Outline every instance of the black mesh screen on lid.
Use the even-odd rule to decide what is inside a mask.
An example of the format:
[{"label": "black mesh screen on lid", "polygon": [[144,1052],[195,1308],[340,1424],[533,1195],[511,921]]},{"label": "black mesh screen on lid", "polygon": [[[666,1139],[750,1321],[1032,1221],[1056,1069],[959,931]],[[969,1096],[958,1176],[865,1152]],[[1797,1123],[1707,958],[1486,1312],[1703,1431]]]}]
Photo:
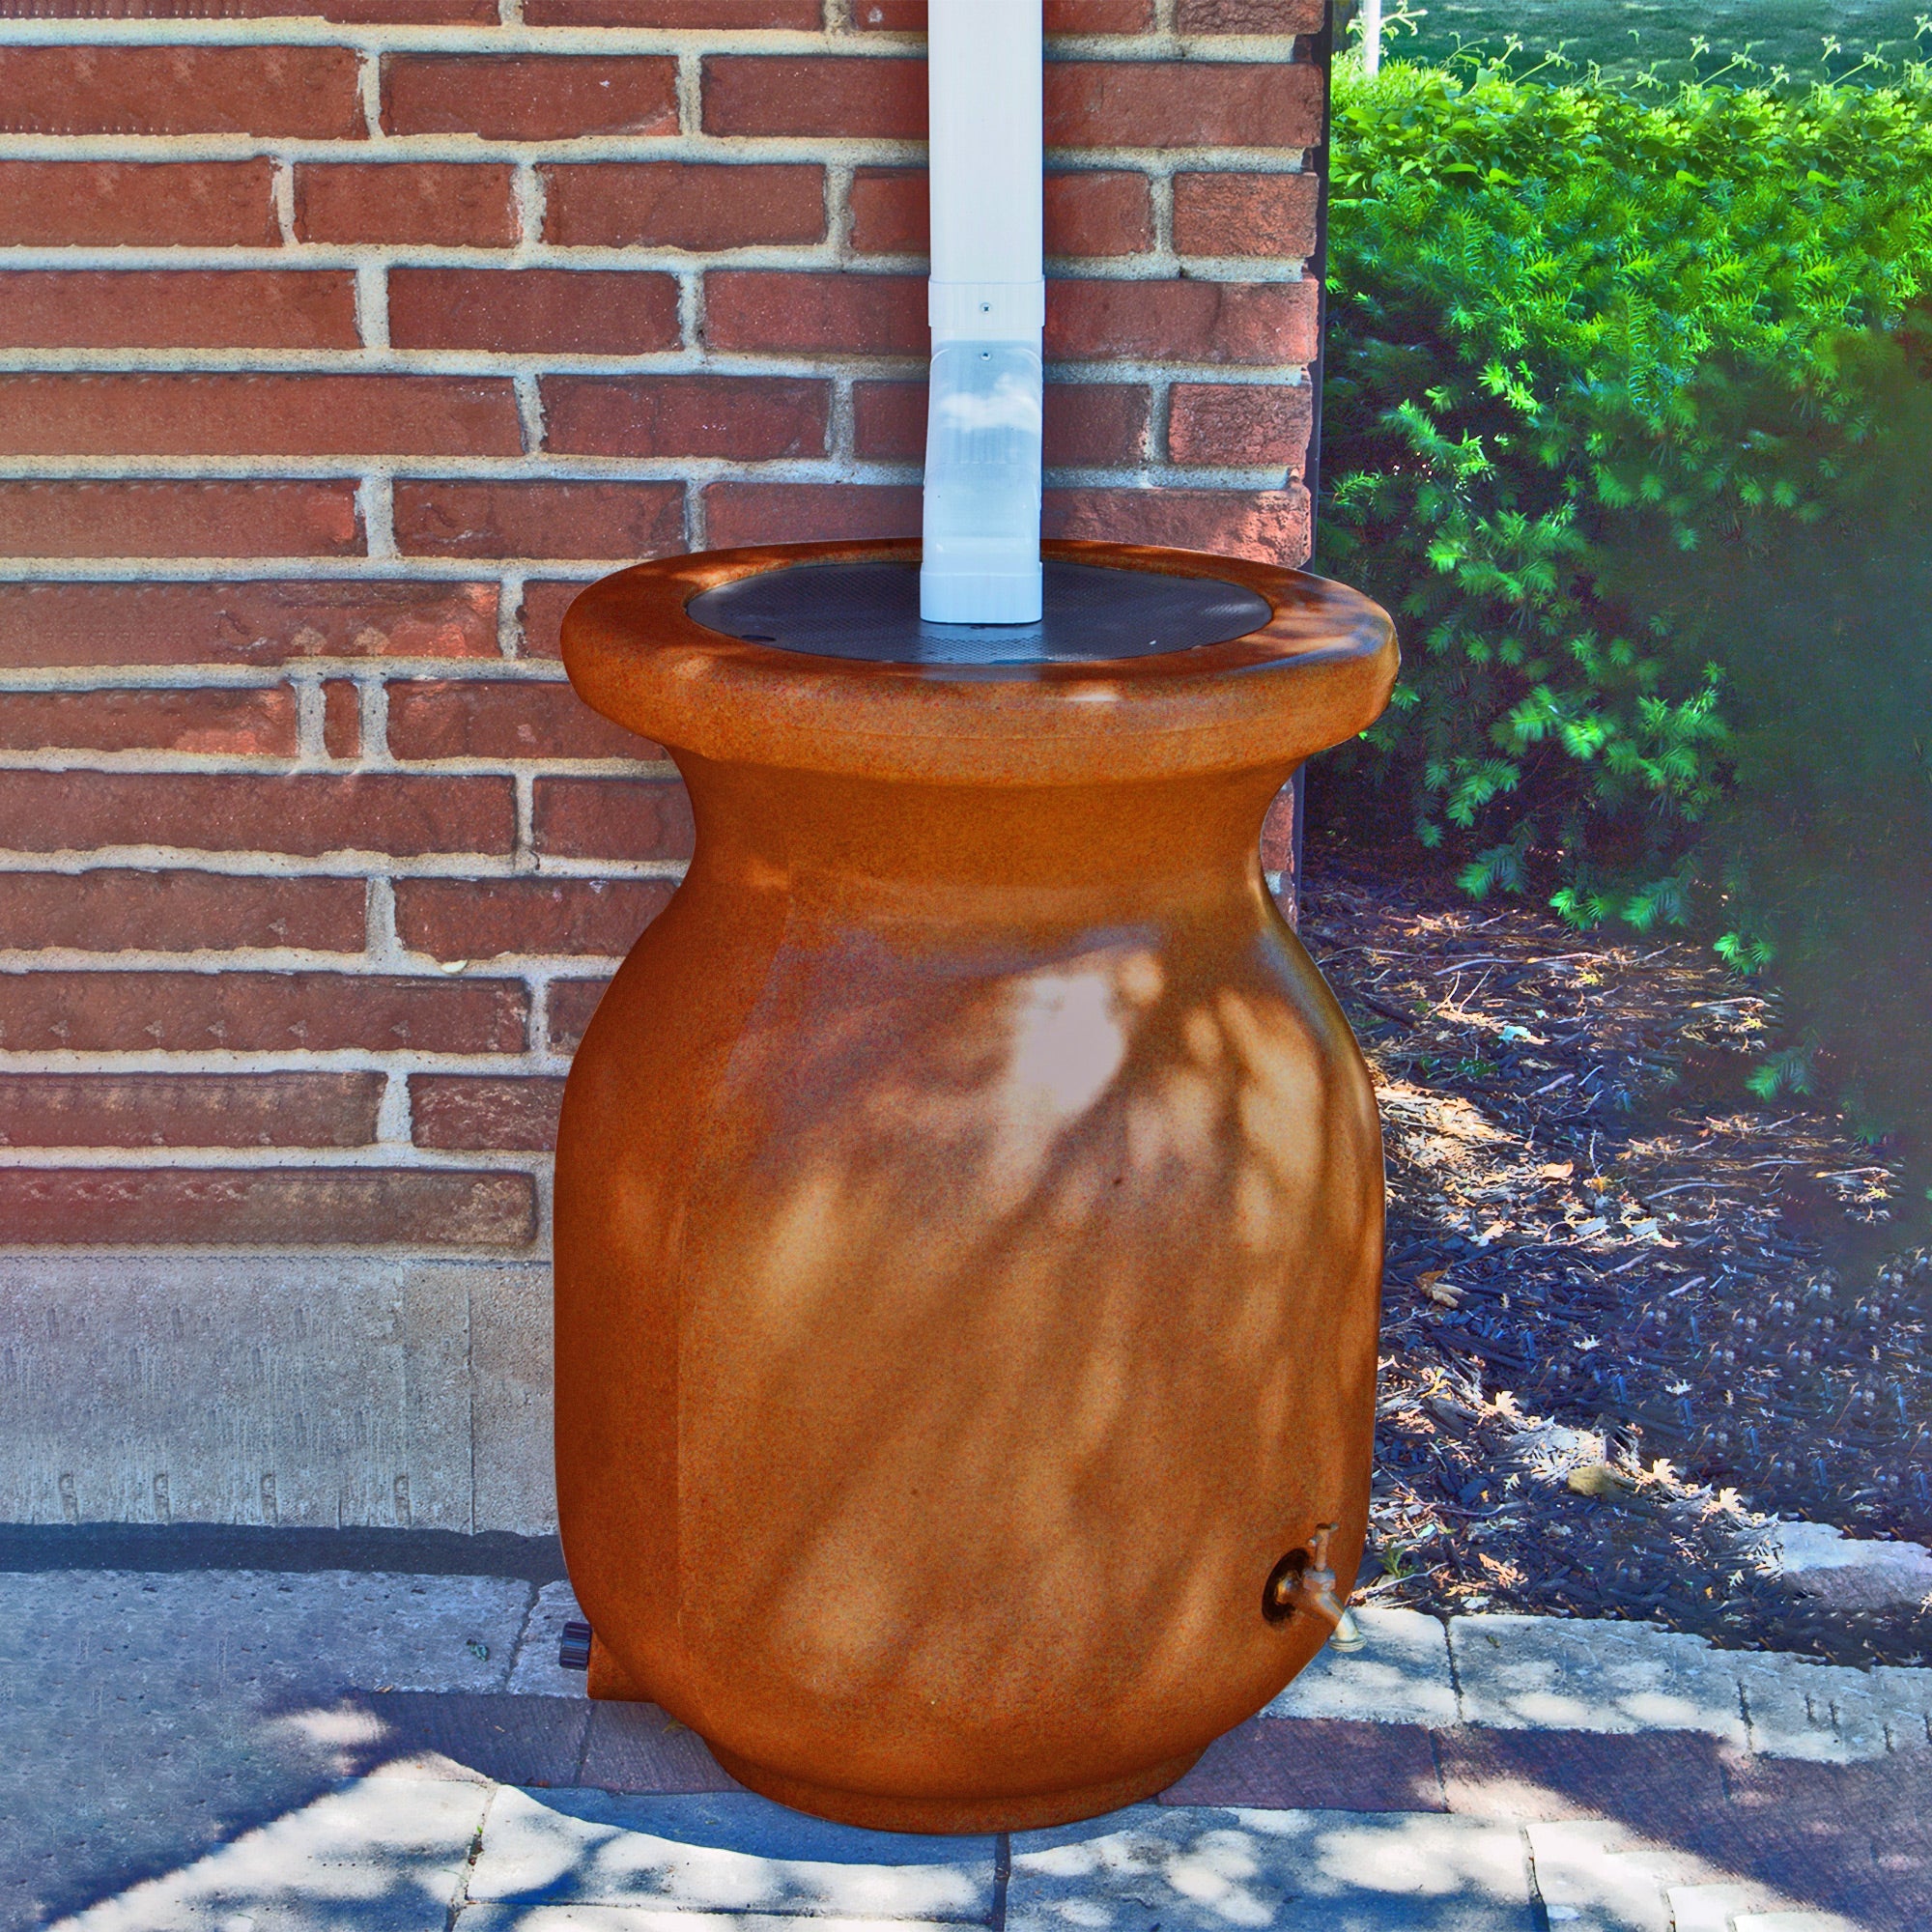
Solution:
[{"label": "black mesh screen on lid", "polygon": [[1033,627],[923,624],[919,614],[919,570],[916,562],[807,563],[754,575],[699,594],[686,607],[694,621],[728,637],[812,655],[875,662],[971,666],[1096,662],[1150,656],[1229,641],[1262,629],[1273,615],[1268,600],[1242,586],[1214,579],[1051,561],[1044,568],[1043,619]]}]

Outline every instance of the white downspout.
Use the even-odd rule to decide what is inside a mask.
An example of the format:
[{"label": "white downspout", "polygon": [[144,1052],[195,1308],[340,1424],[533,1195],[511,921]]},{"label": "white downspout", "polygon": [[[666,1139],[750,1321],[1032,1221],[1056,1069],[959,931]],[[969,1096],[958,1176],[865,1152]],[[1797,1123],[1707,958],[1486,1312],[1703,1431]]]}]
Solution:
[{"label": "white downspout", "polygon": [[930,165],[932,231],[929,310],[933,341],[924,495],[921,608],[926,622],[1030,625],[1041,617],[1040,513],[1043,390],[1043,36],[1041,0],[929,0]]}]

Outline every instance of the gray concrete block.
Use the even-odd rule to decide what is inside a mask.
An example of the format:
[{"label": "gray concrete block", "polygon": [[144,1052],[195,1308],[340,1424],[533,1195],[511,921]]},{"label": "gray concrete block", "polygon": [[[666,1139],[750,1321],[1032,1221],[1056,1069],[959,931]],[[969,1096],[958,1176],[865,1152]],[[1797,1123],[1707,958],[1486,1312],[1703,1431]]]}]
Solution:
[{"label": "gray concrete block", "polygon": [[1011,1932],[1228,1932],[1234,1927],[1345,1928],[1361,1932],[1526,1932],[1534,1922],[1520,1834],[1514,1826],[1433,1814],[1159,1807],[1148,1804],[1059,1830],[1014,1834],[1006,1922]]},{"label": "gray concrete block", "polygon": [[354,1572],[276,1573],[197,1571],[169,1573],[72,1572],[0,1573],[0,1662],[53,1664],[111,1681],[116,1670],[131,1665],[161,1667],[259,1709],[263,1696],[326,1698],[344,1688],[482,1691],[503,1690],[533,1589],[522,1580],[475,1577],[413,1577]]},{"label": "gray concrete block", "polygon": [[329,1794],[238,1838],[180,1870],[135,1886],[58,1923],[60,1932],[444,1932],[488,1796],[483,1787],[449,1781],[362,1781]]},{"label": "gray concrete block", "polygon": [[412,1261],[382,1257],[104,1255],[0,1257],[0,1521],[185,1521],[546,1530],[554,1526],[547,1414],[548,1269],[536,1263]]},{"label": "gray concrete block", "polygon": [[583,1619],[568,1580],[549,1583],[540,1589],[518,1640],[509,1675],[508,1688],[517,1693],[559,1697],[586,1697],[586,1671],[562,1669],[556,1659],[564,1624]]},{"label": "gray concrete block", "polygon": [[1901,1744],[1911,1744],[1912,1715],[1889,1710],[1881,1689],[1871,1674],[1805,1658],[1772,1654],[1742,1654],[1731,1660],[1739,1680],[1749,1731],[1750,1749],[1768,1755],[1841,1764],[1884,1756],[1892,1747],[1894,1727]]},{"label": "gray concrete block", "polygon": [[1673,1729],[1702,1731],[1744,1747],[1747,1741],[1736,1676],[1728,1654],[1715,1652],[1702,1639],[1638,1625],[1507,1615],[1477,1615],[1452,1619],[1449,1630],[1465,1722],[1520,1728],[1563,1728],[1614,1732]]},{"label": "gray concrete block", "polygon": [[1458,1721],[1458,1705],[1444,1623],[1439,1618],[1409,1610],[1362,1606],[1353,1611],[1366,1642],[1361,1650],[1346,1654],[1328,1644],[1264,1710],[1269,1718],[1331,1718],[1439,1727]]},{"label": "gray concrete block", "polygon": [[1873,1693],[1888,1712],[1894,1748],[1920,1748],[1932,1744],[1932,1667],[1877,1666],[1870,1672]]},{"label": "gray concrete block", "polygon": [[1840,1608],[1864,1609],[1919,1605],[1932,1595],[1932,1552],[1918,1544],[1850,1538],[1833,1525],[1800,1522],[1778,1523],[1772,1535],[1772,1550],[1781,1572],[1799,1591]]},{"label": "gray concrete block", "polygon": [[747,1793],[698,1797],[622,1797],[592,1790],[533,1792],[504,1787],[492,1804],[468,1890],[470,1900],[538,1904],[645,1905],[697,1912],[737,1912],[979,1923],[989,1919],[994,1900],[995,1845],[992,1837],[942,1838],[860,1831],[807,1817]]},{"label": "gray concrete block", "polygon": [[557,1522],[554,1462],[554,1388],[551,1276],[548,1267],[523,1266],[468,1271],[473,1447],[474,1514],[477,1526],[534,1534],[553,1532]]}]

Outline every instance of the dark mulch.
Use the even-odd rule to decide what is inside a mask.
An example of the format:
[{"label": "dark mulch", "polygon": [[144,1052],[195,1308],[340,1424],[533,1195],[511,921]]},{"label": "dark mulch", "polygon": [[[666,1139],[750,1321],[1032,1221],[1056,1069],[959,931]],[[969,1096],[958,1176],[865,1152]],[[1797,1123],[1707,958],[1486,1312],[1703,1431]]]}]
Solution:
[{"label": "dark mulch", "polygon": [[1362,1582],[1372,1601],[1640,1618],[1730,1643],[1812,1651],[1847,1662],[1932,1662],[1932,1617],[1913,1608],[1849,1615],[1801,1596],[1763,1558],[1776,1518],[1836,1523],[1853,1535],[1932,1542],[1932,1261],[1891,1234],[1892,1169],[1825,1106],[1755,1100],[1743,1075],[1776,1023],[1769,999],[1690,940],[1583,937],[1521,901],[1473,903],[1444,878],[1324,841],[1310,841],[1301,932],[1357,1031],[1380,1090],[1391,1191],[1373,1550]]}]

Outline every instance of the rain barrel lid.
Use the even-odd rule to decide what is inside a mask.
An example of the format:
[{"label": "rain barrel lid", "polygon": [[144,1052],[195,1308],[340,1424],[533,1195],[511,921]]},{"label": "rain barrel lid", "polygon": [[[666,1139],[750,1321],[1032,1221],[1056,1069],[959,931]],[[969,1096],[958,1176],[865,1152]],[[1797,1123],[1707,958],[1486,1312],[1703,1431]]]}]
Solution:
[{"label": "rain barrel lid", "polygon": [[697,594],[685,607],[693,621],[724,636],[791,652],[884,664],[978,666],[1095,663],[1154,656],[1234,641],[1267,627],[1274,611],[1268,600],[1250,588],[1214,577],[1184,576],[1048,558],[1044,566],[1043,618],[1031,627],[923,624],[919,615],[919,570],[916,560],[812,561],[748,575]]}]

